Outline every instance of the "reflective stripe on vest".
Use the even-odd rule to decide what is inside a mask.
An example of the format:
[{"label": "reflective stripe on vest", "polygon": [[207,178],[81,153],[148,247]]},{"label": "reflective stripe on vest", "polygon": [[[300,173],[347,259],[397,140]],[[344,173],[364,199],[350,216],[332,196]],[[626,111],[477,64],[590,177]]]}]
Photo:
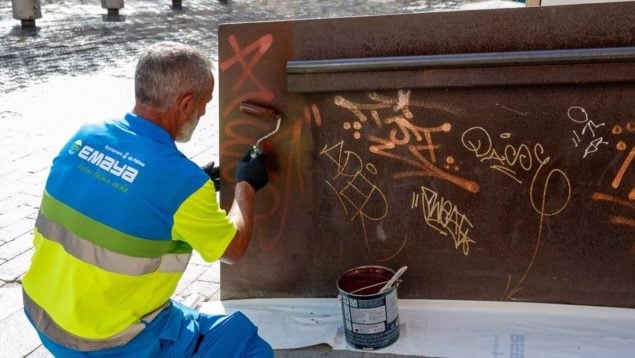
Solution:
[{"label": "reflective stripe on vest", "polygon": [[105,339],[89,339],[81,338],[66,331],[56,324],[46,312],[30,298],[23,289],[23,296],[24,306],[26,310],[37,329],[49,338],[57,343],[70,348],[83,351],[92,351],[110,348],[118,347],[126,344],[136,336],[166,308],[170,305],[170,300],[157,309],[149,314],[141,318],[139,323],[133,325],[116,335]]},{"label": "reflective stripe on vest", "polygon": [[47,239],[61,244],[68,253],[76,258],[110,272],[129,275],[141,275],[158,271],[167,273],[184,272],[187,267],[191,254],[165,254],[161,256],[152,258],[136,257],[126,255],[115,252],[96,245],[89,241],[75,235],[63,227],[51,221],[39,212],[35,225],[38,231]]}]

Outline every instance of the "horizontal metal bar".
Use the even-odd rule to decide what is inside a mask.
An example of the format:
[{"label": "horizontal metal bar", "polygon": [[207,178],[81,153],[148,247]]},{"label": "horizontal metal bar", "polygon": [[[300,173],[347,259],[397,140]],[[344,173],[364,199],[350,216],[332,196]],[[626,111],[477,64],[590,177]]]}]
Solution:
[{"label": "horizontal metal bar", "polygon": [[345,59],[294,61],[287,62],[287,74],[316,74],[414,70],[433,68],[457,68],[513,66],[573,64],[635,61],[635,47],[625,47],[546,50],[506,52],[492,52],[437,55],[357,58]]}]

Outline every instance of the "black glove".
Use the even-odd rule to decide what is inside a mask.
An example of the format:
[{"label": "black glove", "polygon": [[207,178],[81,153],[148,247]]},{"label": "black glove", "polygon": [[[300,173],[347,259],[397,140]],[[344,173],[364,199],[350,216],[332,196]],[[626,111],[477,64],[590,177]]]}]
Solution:
[{"label": "black glove", "polygon": [[210,179],[213,183],[216,191],[218,192],[220,189],[220,169],[217,165],[216,167],[213,161],[201,168],[208,175]]},{"label": "black glove", "polygon": [[264,161],[265,158],[264,153],[257,153],[253,159],[251,156],[251,149],[241,158],[242,159],[238,162],[235,177],[236,183],[243,181],[247,181],[256,191],[265,186],[268,182],[268,176]]}]

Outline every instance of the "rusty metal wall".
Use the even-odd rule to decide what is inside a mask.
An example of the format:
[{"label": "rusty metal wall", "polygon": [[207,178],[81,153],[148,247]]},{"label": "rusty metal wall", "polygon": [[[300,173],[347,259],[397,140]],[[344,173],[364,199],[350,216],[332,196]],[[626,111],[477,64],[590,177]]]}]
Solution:
[{"label": "rusty metal wall", "polygon": [[281,131],[268,140],[271,183],[258,195],[255,236],[246,257],[236,266],[222,266],[222,298],[273,297],[335,297],[337,277],[351,267],[370,264],[409,268],[399,291],[400,297],[532,301],[635,307],[635,98],[635,2],[538,8],[455,12],[222,25],[219,30],[219,56],[221,129],[222,203],[227,208],[231,204],[234,163],[258,137],[272,130],[275,124],[247,116],[237,109],[243,100],[257,101],[277,107],[284,115]]}]

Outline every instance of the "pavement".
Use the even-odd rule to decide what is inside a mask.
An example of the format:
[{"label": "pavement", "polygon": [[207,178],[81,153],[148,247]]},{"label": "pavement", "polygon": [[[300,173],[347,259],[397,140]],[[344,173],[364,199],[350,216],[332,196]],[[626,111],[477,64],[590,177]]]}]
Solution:
[{"label": "pavement", "polygon": [[[33,250],[32,239],[33,228],[49,167],[58,150],[81,123],[119,116],[132,109],[134,101],[133,76],[136,57],[143,48],[156,41],[169,40],[180,41],[202,48],[217,65],[217,28],[220,23],[290,19],[335,17],[524,6],[512,1],[469,1],[369,0],[365,1],[241,0],[223,2],[204,0],[183,0],[183,9],[173,10],[171,1],[158,2],[151,0],[126,1],[118,16],[110,16],[93,0],[40,0],[43,18],[37,20],[35,29],[22,29],[19,20],[12,19],[11,1],[0,1],[0,148],[0,303],[0,357],[51,357],[50,353],[42,347],[33,329],[24,317],[21,294],[21,279],[28,268]],[[173,298],[195,308],[207,301],[220,299],[221,282],[218,263],[207,264],[195,253]],[[219,161],[217,92],[191,141],[178,147],[192,160],[202,165],[212,160]],[[362,352],[334,351],[327,346],[316,346],[293,350],[276,350],[276,357],[400,357],[392,354]]]}]

